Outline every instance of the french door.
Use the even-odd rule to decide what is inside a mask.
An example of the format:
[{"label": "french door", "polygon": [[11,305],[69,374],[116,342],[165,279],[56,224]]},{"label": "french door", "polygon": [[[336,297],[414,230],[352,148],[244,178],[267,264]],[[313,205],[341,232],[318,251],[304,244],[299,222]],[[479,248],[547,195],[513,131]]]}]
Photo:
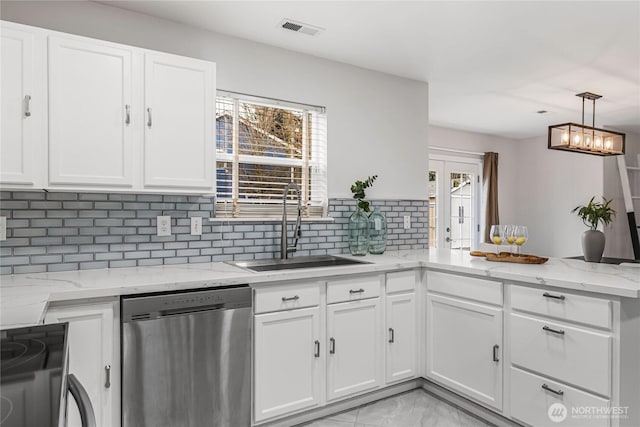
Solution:
[{"label": "french door", "polygon": [[429,199],[430,203],[429,216],[429,244],[430,248],[470,249],[478,246],[480,231],[480,178],[481,164],[479,159],[457,159],[443,156],[431,155],[429,162]]}]

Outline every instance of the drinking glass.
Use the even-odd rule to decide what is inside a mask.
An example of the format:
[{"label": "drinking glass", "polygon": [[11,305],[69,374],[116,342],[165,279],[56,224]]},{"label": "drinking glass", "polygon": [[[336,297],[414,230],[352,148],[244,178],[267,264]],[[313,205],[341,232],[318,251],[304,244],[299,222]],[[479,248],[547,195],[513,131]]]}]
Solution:
[{"label": "drinking glass", "polygon": [[505,237],[507,243],[511,246],[511,252],[513,255],[514,251],[514,246],[516,238],[515,233],[516,225],[505,225],[504,228],[504,239]]},{"label": "drinking glass", "polygon": [[504,233],[503,226],[499,225],[492,225],[490,231],[490,238],[492,243],[496,245],[496,252],[499,256],[499,248],[503,241],[503,237]]},{"label": "drinking glass", "polygon": [[528,240],[528,231],[527,226],[523,226],[521,225],[515,227],[515,232],[514,230],[515,238],[515,242],[518,255],[519,254],[521,254],[521,246],[523,246]]}]

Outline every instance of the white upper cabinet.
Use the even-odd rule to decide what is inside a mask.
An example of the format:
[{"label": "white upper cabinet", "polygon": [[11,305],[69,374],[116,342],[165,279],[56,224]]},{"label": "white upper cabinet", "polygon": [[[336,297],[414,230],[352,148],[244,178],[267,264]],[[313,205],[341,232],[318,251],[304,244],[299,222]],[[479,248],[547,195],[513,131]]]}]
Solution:
[{"label": "white upper cabinet", "polygon": [[2,22],[0,60],[1,99],[0,112],[1,116],[0,137],[0,183],[3,187],[32,188],[42,187],[43,183],[41,174],[44,155],[45,117],[44,81],[46,77],[44,66],[44,49],[45,37],[22,26]]},{"label": "white upper cabinet", "polygon": [[137,107],[132,105],[133,77],[132,64],[133,48],[96,41],[51,36],[49,40],[49,185],[54,186],[91,187],[116,187],[129,188],[133,186],[133,159],[134,151],[130,121],[131,109]]},{"label": "white upper cabinet", "polygon": [[147,53],[145,57],[145,78],[144,187],[161,187],[194,189],[198,188],[204,191],[215,191],[214,169],[215,161],[215,137],[213,124],[215,119],[214,103],[215,95],[215,64],[209,62],[163,54]]}]

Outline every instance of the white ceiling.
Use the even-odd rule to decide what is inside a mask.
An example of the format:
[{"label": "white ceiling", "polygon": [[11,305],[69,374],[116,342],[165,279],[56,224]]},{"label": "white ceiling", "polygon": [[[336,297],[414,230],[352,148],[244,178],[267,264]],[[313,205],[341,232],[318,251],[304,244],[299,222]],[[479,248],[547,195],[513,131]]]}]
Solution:
[{"label": "white ceiling", "polygon": [[[615,2],[555,1],[331,1],[104,1],[110,5],[155,16],[217,32],[430,83],[430,122],[437,125],[515,138],[522,138],[546,134],[547,125],[581,120],[581,100],[573,95],[587,90],[604,96],[596,105],[596,125],[640,134],[640,1]],[[323,28],[324,32],[317,36],[308,36],[281,29],[278,25],[284,17]],[[548,110],[547,114],[537,114],[536,110]]]}]

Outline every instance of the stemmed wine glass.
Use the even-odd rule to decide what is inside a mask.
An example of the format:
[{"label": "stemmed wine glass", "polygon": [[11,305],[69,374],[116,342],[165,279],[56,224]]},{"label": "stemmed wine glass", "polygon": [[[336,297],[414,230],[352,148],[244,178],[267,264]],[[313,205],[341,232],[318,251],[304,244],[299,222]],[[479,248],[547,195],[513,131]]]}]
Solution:
[{"label": "stemmed wine glass", "polygon": [[514,252],[514,246],[516,238],[515,233],[515,231],[517,227],[516,225],[505,225],[504,228],[504,237],[509,245],[511,245],[511,249],[512,255]]},{"label": "stemmed wine glass", "polygon": [[516,226],[514,231],[515,241],[517,252],[519,256],[521,252],[521,251],[520,247],[524,245],[528,240],[528,231],[527,226],[525,226],[519,225],[521,226]]},{"label": "stemmed wine glass", "polygon": [[496,246],[496,254],[500,255],[499,254],[499,248],[503,241],[504,231],[503,226],[499,225],[492,225],[490,231],[490,236],[491,242],[495,244]]}]

